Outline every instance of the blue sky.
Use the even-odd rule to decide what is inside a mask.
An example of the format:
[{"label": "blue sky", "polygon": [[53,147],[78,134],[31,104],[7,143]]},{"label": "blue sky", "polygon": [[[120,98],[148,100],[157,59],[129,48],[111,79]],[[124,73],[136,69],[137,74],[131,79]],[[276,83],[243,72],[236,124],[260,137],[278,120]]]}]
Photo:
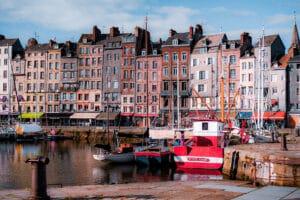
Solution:
[{"label": "blue sky", "polygon": [[93,25],[96,25],[105,33],[109,32],[109,27],[114,26],[118,26],[121,32],[134,32],[134,26],[144,27],[145,16],[148,15],[148,26],[151,33],[151,37],[155,42],[159,38],[166,39],[171,28],[179,32],[187,32],[191,25],[201,24],[204,30],[204,34],[215,34],[221,31],[226,33],[229,39],[238,39],[241,32],[249,32],[253,39],[253,43],[257,41],[262,32],[264,24],[265,35],[280,34],[286,48],[289,48],[294,22],[294,10],[296,13],[297,26],[300,19],[300,0],[253,0],[249,1],[243,0],[139,0],[27,0],[0,0],[0,34],[6,35],[6,38],[19,38],[25,47],[28,38],[37,37],[39,43],[46,43],[51,39],[55,39],[59,42],[64,42],[68,40],[77,42],[82,33],[91,33]]}]

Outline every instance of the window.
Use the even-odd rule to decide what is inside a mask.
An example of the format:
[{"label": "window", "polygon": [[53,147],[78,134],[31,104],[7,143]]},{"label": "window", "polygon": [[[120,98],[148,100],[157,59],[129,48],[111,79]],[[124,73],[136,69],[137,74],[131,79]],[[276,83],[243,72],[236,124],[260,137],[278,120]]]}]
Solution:
[{"label": "window", "polygon": [[168,91],[169,86],[167,85],[169,85],[168,81],[164,81],[163,84],[163,89],[164,91]]},{"label": "window", "polygon": [[208,58],[207,63],[207,65],[212,65],[213,64],[213,60],[210,56],[210,58]]},{"label": "window", "polygon": [[230,65],[231,64],[236,64],[236,56],[235,55],[231,55],[229,58]]},{"label": "window", "polygon": [[242,82],[246,81],[246,74],[242,74]]},{"label": "window", "polygon": [[192,66],[196,66],[197,64],[197,59],[193,59],[192,62]]},{"label": "window", "polygon": [[277,75],[273,75],[275,74],[271,75],[271,82],[277,82]]},{"label": "window", "polygon": [[173,39],[172,41],[172,45],[178,45],[178,39]]},{"label": "window", "polygon": [[198,87],[198,92],[204,92],[205,86],[204,88],[204,84],[199,84]]},{"label": "window", "polygon": [[173,53],[173,61],[176,62],[178,61],[178,54],[177,53]]},{"label": "window", "polygon": [[242,68],[243,70],[247,69],[247,63],[246,62],[242,62]]},{"label": "window", "polygon": [[234,69],[230,69],[230,78],[236,78],[236,70]]},{"label": "window", "polygon": [[208,130],[208,123],[207,122],[203,122],[202,125],[202,130]]},{"label": "window", "polygon": [[152,80],[157,80],[157,72],[153,72],[152,75]]},{"label": "window", "polygon": [[177,67],[174,67],[172,71],[172,74],[173,76],[177,76],[178,72],[178,71]]},{"label": "window", "polygon": [[186,67],[182,67],[182,76],[187,76],[187,68]]},{"label": "window", "polygon": [[241,90],[241,94],[244,95],[246,94],[246,87],[242,87]]},{"label": "window", "polygon": [[168,67],[164,67],[164,76],[168,76],[169,74],[169,72]]},{"label": "window", "polygon": [[186,61],[187,59],[187,53],[183,52],[181,57],[182,61]]},{"label": "window", "polygon": [[157,61],[153,61],[152,64],[152,68],[155,69],[156,69],[158,65]]},{"label": "window", "polygon": [[230,90],[230,92],[235,92],[235,83],[231,83],[229,84]]},{"label": "window", "polygon": [[7,90],[7,83],[3,83],[3,91],[6,92]]},{"label": "window", "polygon": [[164,56],[164,62],[168,62],[169,58],[169,54],[167,53],[165,53]]},{"label": "window", "polygon": [[253,68],[253,62],[248,62],[248,68],[251,69]]},{"label": "window", "polygon": [[204,80],[206,76],[204,75],[206,74],[205,71],[199,71],[199,80]]},{"label": "window", "polygon": [[183,81],[182,84],[182,90],[187,90],[187,82]]},{"label": "window", "polygon": [[277,94],[277,88],[272,88],[272,94]]},{"label": "window", "polygon": [[203,54],[207,53],[207,48],[205,47],[203,47],[199,49],[199,53],[202,54]]}]

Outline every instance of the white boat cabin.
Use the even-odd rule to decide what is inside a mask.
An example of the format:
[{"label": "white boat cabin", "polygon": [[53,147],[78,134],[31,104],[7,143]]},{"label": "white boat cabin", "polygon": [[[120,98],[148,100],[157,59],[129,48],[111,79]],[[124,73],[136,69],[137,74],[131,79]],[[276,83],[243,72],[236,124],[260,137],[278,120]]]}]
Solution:
[{"label": "white boat cabin", "polygon": [[194,121],[193,124],[193,136],[221,136],[224,127],[224,123],[220,122],[222,121],[212,120],[213,121],[208,120],[206,121]]}]

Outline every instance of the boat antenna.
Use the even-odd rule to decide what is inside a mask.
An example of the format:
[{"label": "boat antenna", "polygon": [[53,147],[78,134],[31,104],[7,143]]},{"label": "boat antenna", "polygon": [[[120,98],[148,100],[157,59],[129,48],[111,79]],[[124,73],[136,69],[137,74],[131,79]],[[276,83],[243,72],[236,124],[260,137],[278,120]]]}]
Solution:
[{"label": "boat antenna", "polygon": [[[223,48],[223,44],[222,37],[220,39],[220,48],[221,52],[220,50],[221,64],[221,69],[220,86],[220,99],[221,115],[221,121],[224,122],[225,120],[225,107],[224,100],[225,102],[224,91],[224,74],[223,59],[222,52]],[[219,34],[222,34],[222,25],[220,29],[221,33]]]}]

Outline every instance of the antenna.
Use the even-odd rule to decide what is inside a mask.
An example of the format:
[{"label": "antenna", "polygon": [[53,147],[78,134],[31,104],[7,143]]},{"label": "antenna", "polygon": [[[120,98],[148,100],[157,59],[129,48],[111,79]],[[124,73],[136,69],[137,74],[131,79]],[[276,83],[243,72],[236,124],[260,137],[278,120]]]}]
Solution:
[{"label": "antenna", "polygon": [[39,34],[38,36],[37,32],[34,32],[34,37],[37,41],[39,38]]}]

